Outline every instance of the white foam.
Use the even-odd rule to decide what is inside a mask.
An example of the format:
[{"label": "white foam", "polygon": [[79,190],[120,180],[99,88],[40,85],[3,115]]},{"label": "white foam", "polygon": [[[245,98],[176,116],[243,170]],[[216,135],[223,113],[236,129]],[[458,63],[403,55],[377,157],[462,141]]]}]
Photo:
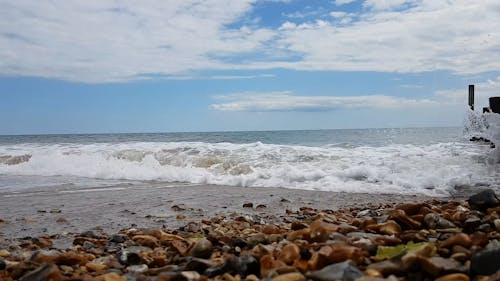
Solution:
[{"label": "white foam", "polygon": [[355,147],[349,148],[332,146],[312,147],[255,143],[246,144],[186,142],[139,142],[112,144],[107,143],[93,144],[38,144],[6,145],[0,146],[0,156],[31,155],[29,161],[12,165],[0,164],[0,175],[49,176],[83,177],[97,179],[128,180],[152,180],[168,182],[184,182],[196,184],[210,184],[244,186],[261,186],[350,192],[387,193],[447,195],[455,187],[460,185],[491,184],[498,180],[498,167],[485,169],[486,156],[489,148],[472,143],[444,143],[429,145],[392,145],[381,147]]}]

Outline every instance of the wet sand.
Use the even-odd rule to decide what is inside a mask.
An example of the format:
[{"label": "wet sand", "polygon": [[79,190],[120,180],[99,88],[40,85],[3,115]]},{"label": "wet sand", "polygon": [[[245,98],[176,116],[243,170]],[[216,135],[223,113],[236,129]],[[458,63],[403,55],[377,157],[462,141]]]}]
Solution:
[{"label": "wet sand", "polygon": [[[144,186],[118,186],[107,188],[15,193],[0,193],[0,219],[4,221],[0,226],[0,239],[7,240],[21,237],[83,232],[89,230],[100,230],[106,233],[113,233],[125,228],[136,227],[160,227],[175,228],[185,225],[191,221],[198,221],[218,215],[229,216],[233,213],[252,215],[260,215],[269,221],[278,220],[285,215],[286,210],[296,210],[303,206],[318,209],[335,209],[358,206],[370,206],[393,203],[424,201],[432,198],[420,195],[370,194],[336,193],[332,192],[299,190],[280,188],[250,188],[209,185],[170,185],[152,183]],[[243,207],[243,203],[253,203],[253,208]]]}]

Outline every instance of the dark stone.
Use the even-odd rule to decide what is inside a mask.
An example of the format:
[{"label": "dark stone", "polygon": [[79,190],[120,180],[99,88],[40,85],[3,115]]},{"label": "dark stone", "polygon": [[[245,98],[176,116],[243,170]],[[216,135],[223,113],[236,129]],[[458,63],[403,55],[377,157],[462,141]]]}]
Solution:
[{"label": "dark stone", "polygon": [[240,276],[244,278],[249,275],[253,274],[259,277],[260,273],[260,263],[252,256],[245,256],[237,257],[232,255],[227,258],[223,264],[211,267],[205,270],[203,274],[210,278],[226,273],[229,273],[233,275],[239,274]]},{"label": "dark stone", "polygon": [[253,208],[253,203],[249,202],[245,203],[243,205],[244,208]]},{"label": "dark stone", "polygon": [[46,264],[41,266],[34,270],[26,274],[19,279],[21,281],[42,281],[46,280],[49,275],[52,271],[53,265]]},{"label": "dark stone", "polygon": [[477,217],[471,217],[467,219],[466,219],[463,226],[463,231],[466,233],[471,233],[475,232],[477,227],[482,224],[481,219],[480,219]]},{"label": "dark stone", "polygon": [[5,270],[6,268],[6,263],[2,260],[0,260],[0,270]]},{"label": "dark stone", "polygon": [[117,258],[120,263],[124,265],[136,265],[142,263],[142,259],[140,253],[142,251],[146,250],[150,250],[150,248],[139,246],[134,246],[127,248],[123,249],[116,254]]},{"label": "dark stone", "polygon": [[79,236],[84,237],[90,238],[94,238],[95,239],[100,237],[94,233],[95,232],[88,230],[90,231],[86,231],[80,234]]},{"label": "dark stone", "polygon": [[124,243],[127,239],[128,238],[124,235],[119,234],[116,234],[112,235],[109,239],[110,242],[119,243]]},{"label": "dark stone", "polygon": [[482,224],[479,226],[478,226],[477,230],[479,231],[486,232],[490,232],[492,229],[491,225],[487,223],[486,224]]},{"label": "dark stone", "polygon": [[472,275],[489,275],[494,273],[500,270],[500,247],[496,247],[498,248],[483,251],[478,253],[474,254],[471,259],[470,271]]},{"label": "dark stone", "polygon": [[307,278],[311,279],[315,281],[332,281],[337,280],[348,281],[352,281],[364,276],[363,272],[359,270],[351,260],[348,260],[343,262],[334,264],[327,266],[320,270],[316,271],[310,272],[306,274]]},{"label": "dark stone", "polygon": [[300,255],[302,260],[308,260],[310,259],[312,255],[310,251],[308,249],[302,248],[300,250]]},{"label": "dark stone", "polygon": [[245,256],[241,256],[237,259],[237,263],[232,265],[234,266],[233,267],[231,271],[230,269],[230,273],[234,275],[238,274],[244,278],[248,275],[254,274],[254,275],[258,276],[260,273],[260,263],[252,256],[247,255]]},{"label": "dark stone", "polygon": [[500,201],[493,190],[491,189],[486,189],[472,196],[468,199],[468,202],[471,208],[474,209],[483,211],[489,208],[495,207],[500,205]]},{"label": "dark stone", "polygon": [[192,257],[189,257],[189,260],[186,265],[184,269],[184,270],[189,271],[195,271],[201,274],[206,270],[211,267],[216,266],[216,264],[210,260]]}]

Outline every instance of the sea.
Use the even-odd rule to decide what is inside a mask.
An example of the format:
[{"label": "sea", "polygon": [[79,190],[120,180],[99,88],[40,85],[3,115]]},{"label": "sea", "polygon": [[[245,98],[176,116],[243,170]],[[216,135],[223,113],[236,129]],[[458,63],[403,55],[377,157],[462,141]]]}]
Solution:
[{"label": "sea", "polygon": [[497,151],[488,144],[469,141],[470,131],[461,127],[451,128],[406,128],[372,129],[268,131],[110,134],[79,134],[0,136],[0,193],[55,191],[69,191],[83,189],[130,188],[136,186],[146,186],[219,185],[239,187],[269,187],[354,193],[417,194],[436,196],[450,196],[462,188],[488,187],[497,189],[500,182],[500,165],[493,155]]}]

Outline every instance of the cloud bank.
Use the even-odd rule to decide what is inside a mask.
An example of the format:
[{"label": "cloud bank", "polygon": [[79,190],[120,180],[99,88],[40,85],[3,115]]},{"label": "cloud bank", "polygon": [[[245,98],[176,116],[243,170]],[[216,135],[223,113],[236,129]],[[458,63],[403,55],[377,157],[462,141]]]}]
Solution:
[{"label": "cloud bank", "polygon": [[500,70],[500,2],[496,0],[471,1],[465,0],[448,1],[434,0],[361,0],[361,12],[354,14],[339,10],[342,6],[355,1],[343,0],[330,1],[330,6],[315,18],[291,18],[284,16],[280,27],[273,27],[251,14],[258,3],[272,2],[276,5],[287,5],[291,1],[253,0],[193,0],[177,1],[173,0],[121,1],[60,1],[52,2],[31,0],[19,1],[0,0],[0,76],[34,76],[95,83],[147,79],[151,77],[186,75],[195,71],[248,69],[261,70],[277,68],[312,70],[404,72],[421,72],[443,70],[459,73],[478,73]]},{"label": "cloud bank", "polygon": [[256,111],[260,112],[269,111],[326,111],[344,109],[376,108],[380,109],[399,108],[404,108],[418,106],[427,106],[435,103],[427,99],[408,99],[382,95],[350,96],[304,96],[292,95],[291,92],[286,91],[282,92],[256,93],[239,93],[227,95],[218,95],[213,98],[220,100],[224,102],[213,104],[209,107],[218,111]]}]

